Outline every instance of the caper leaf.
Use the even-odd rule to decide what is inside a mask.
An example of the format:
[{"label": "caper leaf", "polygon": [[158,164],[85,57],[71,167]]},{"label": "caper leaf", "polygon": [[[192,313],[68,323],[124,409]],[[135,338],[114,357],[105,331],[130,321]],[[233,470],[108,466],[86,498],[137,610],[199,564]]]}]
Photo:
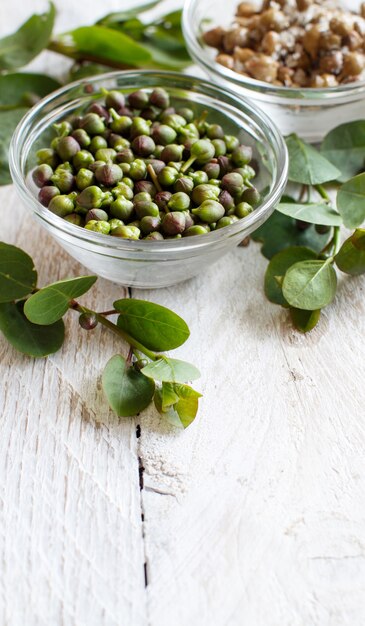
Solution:
[{"label": "caper leaf", "polygon": [[24,314],[23,310],[25,301],[19,301],[16,303],[10,302],[0,304],[0,329],[8,341],[19,351],[33,357],[44,357],[59,350],[63,343],[64,339],[64,325],[62,319],[46,327],[31,323]]},{"label": "caper leaf", "polygon": [[325,203],[286,203],[282,202],[277,206],[277,210],[283,214],[298,220],[313,224],[333,226],[340,226],[342,223],[342,218],[332,207]]},{"label": "caper leaf", "polygon": [[35,96],[42,97],[54,90],[60,88],[60,83],[52,78],[44,74],[22,73],[11,73],[0,76],[0,109],[6,107],[19,107],[33,104],[30,97]]},{"label": "caper leaf", "polygon": [[336,265],[343,272],[352,275],[360,275],[365,273],[365,229],[357,229],[350,238],[345,241],[335,258]]},{"label": "caper leaf", "polygon": [[34,267],[34,263],[30,256],[17,247],[1,242],[0,243],[0,302],[10,302],[14,300],[22,298],[32,292],[36,285],[37,281],[37,273]]},{"label": "caper leaf", "polygon": [[321,313],[320,309],[314,311],[306,310],[299,309],[291,307],[290,312],[291,319],[295,328],[300,332],[305,333],[309,332],[316,326],[319,321]]},{"label": "caper leaf", "polygon": [[0,70],[12,70],[26,65],[46,47],[49,41],[53,27],[55,15],[55,8],[52,2],[49,2],[49,9],[47,13],[32,15],[16,32],[1,39],[0,40]]},{"label": "caper leaf", "polygon": [[316,232],[314,225],[309,226],[306,230],[300,230],[297,225],[295,220],[275,210],[270,218],[258,229],[250,236],[256,241],[262,242],[261,252],[266,258],[270,259],[281,250],[293,246],[304,246],[310,248],[318,253],[324,248],[330,237],[332,232],[321,234]]},{"label": "caper leaf", "polygon": [[154,394],[155,386],[154,382],[149,378],[134,369],[134,367],[128,365],[123,356],[119,355],[114,355],[108,362],[104,370],[102,377],[102,383],[104,392],[110,406],[119,416],[124,417],[133,416],[147,407],[150,403]]},{"label": "caper leaf", "polygon": [[271,302],[283,306],[289,306],[283,295],[281,286],[278,277],[283,279],[288,269],[297,262],[316,258],[316,253],[312,250],[305,247],[297,246],[284,249],[277,254],[271,259],[266,271],[265,276],[264,288],[266,296]]},{"label": "caper leaf", "polygon": [[307,260],[296,263],[289,268],[284,277],[282,288],[284,297],[292,307],[311,311],[323,308],[332,302],[336,294],[337,282],[337,278],[336,273],[332,265],[328,261],[314,260]]},{"label": "caper leaf", "polygon": [[138,66],[146,63],[151,60],[151,54],[145,47],[135,41],[123,32],[102,26],[83,26],[54,38],[50,45],[52,50],[73,58],[83,58],[87,60],[92,60],[98,63],[104,63],[107,65],[111,62],[117,66],[122,66],[126,64],[134,66]]},{"label": "caper leaf", "polygon": [[337,194],[337,207],[343,218],[345,226],[349,228],[355,228],[363,223],[365,219],[365,172],[351,179],[342,185]]},{"label": "caper leaf", "polygon": [[187,385],[174,383],[162,382],[162,389],[157,389],[155,393],[154,400],[156,408],[166,421],[175,426],[185,428],[189,426],[195,418],[198,410],[198,402],[201,394]]},{"label": "caper leaf", "polygon": [[337,178],[340,182],[344,182],[364,169],[365,163],[365,120],[356,121],[342,124],[329,132],[323,141],[321,148],[321,154],[325,157],[340,170],[340,174]]},{"label": "caper leaf", "polygon": [[97,279],[97,276],[84,276],[60,281],[51,284],[43,288],[29,298],[26,303],[24,309],[24,313],[31,322],[41,325],[49,325],[62,318],[67,311],[71,300],[84,294],[90,289]]},{"label": "caper leaf", "polygon": [[120,314],[117,322],[118,326],[149,349],[160,352],[174,349],[180,346],[188,339],[190,332],[186,322],[174,312],[160,305],[143,300],[133,299],[122,299],[115,302],[113,306]]},{"label": "caper leaf", "polygon": [[181,360],[175,359],[171,359],[167,357],[161,357],[163,358],[151,362],[141,370],[143,374],[155,380],[165,382],[184,383],[188,381],[194,380],[200,377],[200,373],[198,369],[191,364]]},{"label": "caper leaf", "polygon": [[307,185],[315,185],[334,180],[336,180],[340,174],[340,171],[312,146],[301,139],[295,134],[291,134],[285,139],[289,154],[289,180]]},{"label": "caper leaf", "polygon": [[0,110],[0,185],[5,185],[11,183],[12,181],[9,170],[8,163],[8,150],[11,138],[12,135],[18,123],[28,110],[27,108],[23,107],[10,110]]}]

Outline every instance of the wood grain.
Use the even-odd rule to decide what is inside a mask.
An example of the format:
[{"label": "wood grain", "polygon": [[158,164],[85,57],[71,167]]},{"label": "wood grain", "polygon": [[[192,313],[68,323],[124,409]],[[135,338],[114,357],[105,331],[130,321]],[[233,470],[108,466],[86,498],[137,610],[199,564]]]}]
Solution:
[{"label": "wood grain", "polygon": [[[199,366],[203,376],[196,386],[204,395],[196,422],[185,432],[176,432],[164,424],[152,409],[134,420],[117,420],[107,408],[100,389],[100,374],[109,356],[126,348],[98,327],[91,337],[79,330],[76,316],[68,315],[66,344],[59,353],[43,361],[20,356],[0,337],[0,626],[356,626],[365,623],[365,438],[364,279],[343,280],[335,303],[325,313],[318,328],[304,338],[292,330],[283,311],[265,302],[261,285],[266,264],[255,243],[229,254],[204,275],[192,281],[160,291],[133,293],[173,308],[187,320],[192,332],[190,341],[175,353]],[[13,217],[1,221],[0,238],[24,247],[35,258],[42,283],[86,271],[64,253],[29,217],[12,187],[0,188],[0,204]],[[108,11],[121,9],[119,0],[102,3],[62,1],[59,5],[57,31],[79,24],[87,12],[89,23]],[[18,1],[0,4],[0,33],[10,32],[32,10],[44,10],[44,2],[33,0],[31,9]],[[127,295],[121,288],[100,279],[83,301],[91,306],[108,307],[113,298]],[[30,66],[60,76],[68,62],[46,52]],[[143,575],[146,560],[148,587]],[[139,469],[144,483],[140,493]]]}]

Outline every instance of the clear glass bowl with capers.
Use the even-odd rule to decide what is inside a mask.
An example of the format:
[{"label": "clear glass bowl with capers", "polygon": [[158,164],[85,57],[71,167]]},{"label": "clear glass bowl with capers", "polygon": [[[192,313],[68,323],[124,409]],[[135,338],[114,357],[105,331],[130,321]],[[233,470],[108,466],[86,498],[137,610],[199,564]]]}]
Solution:
[{"label": "clear glass bowl with capers", "polygon": [[[257,0],[242,3],[238,0],[226,0],[223,12],[220,0],[186,0],[184,4],[183,29],[188,49],[193,59],[215,83],[249,99],[267,113],[285,135],[295,132],[307,141],[318,142],[332,129],[340,124],[364,118],[365,105],[365,3],[354,0],[325,0],[282,0],[275,5],[269,1]],[[314,3],[324,12],[328,4],[345,13],[341,16],[325,18],[293,29],[305,30],[304,38],[288,32],[288,22],[282,10],[283,5],[291,11],[295,21],[302,22],[307,6],[311,12]],[[244,5],[253,5],[257,12],[257,21],[251,22],[256,28],[251,32],[250,19]],[[225,40],[222,45],[213,37],[219,35],[220,30],[225,32]],[[282,67],[281,58],[288,56],[288,67]],[[357,23],[354,28],[349,11],[353,12]],[[247,62],[247,57],[255,51],[259,52]],[[314,68],[314,72],[308,71],[308,66]],[[220,49],[221,54],[217,53],[216,43]],[[212,33],[209,40],[208,30]],[[267,11],[271,11],[270,20]]]},{"label": "clear glass bowl with capers", "polygon": [[[265,115],[233,93],[196,78],[171,72],[139,71],[111,73],[73,83],[55,92],[36,105],[21,121],[14,134],[10,148],[9,160],[12,176],[19,193],[30,212],[25,219],[32,214],[57,242],[90,271],[120,284],[143,288],[158,288],[184,281],[198,274],[243,240],[270,216],[284,191],[287,179],[288,160],[285,143],[278,129]],[[47,186],[40,190],[35,183],[34,169],[37,165],[37,154],[54,140],[55,128],[59,129],[68,124],[67,120],[82,116],[103,99],[109,90],[127,95],[135,92],[150,94],[159,88],[167,91],[172,105],[178,110],[189,109],[197,120],[201,115],[209,125],[220,125],[224,132],[249,148],[255,167],[255,183],[260,199],[252,212],[228,225],[193,236],[174,236],[134,238],[134,233],[139,230],[133,223],[129,226],[118,226],[118,217],[109,220],[117,236],[112,236],[99,227],[105,220],[98,221],[103,208],[88,211],[88,225],[75,219],[64,219],[64,214],[50,209],[59,205],[58,201],[51,203],[48,197],[49,209],[45,204],[42,192],[48,194]],[[106,185],[105,177],[116,167],[97,161],[95,174]],[[70,192],[88,209],[89,194],[94,195],[91,204],[95,205],[95,185],[91,193],[89,187],[83,192]],[[59,187],[68,184],[69,172],[58,169],[53,178]],[[112,199],[116,210],[125,210],[127,202]],[[146,146],[137,139],[135,149],[142,151]],[[78,154],[79,166],[84,166],[85,154]],[[59,154],[71,147],[61,143],[58,147]],[[140,180],[141,193],[146,195],[144,185],[151,182]],[[181,201],[181,193],[172,195],[172,201]],[[107,190],[101,193],[105,199],[112,194]],[[82,140],[82,133],[76,131],[77,140]],[[82,176],[87,178],[85,168],[81,168]],[[154,221],[150,215],[143,222]],[[145,210],[142,201],[140,209]]]}]

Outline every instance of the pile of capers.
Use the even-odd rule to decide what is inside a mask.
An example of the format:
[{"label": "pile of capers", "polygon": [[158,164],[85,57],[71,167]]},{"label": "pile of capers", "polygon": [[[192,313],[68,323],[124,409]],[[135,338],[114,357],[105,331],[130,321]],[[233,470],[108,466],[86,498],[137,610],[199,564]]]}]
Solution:
[{"label": "pile of capers", "polygon": [[51,147],[37,151],[38,164],[32,174],[35,183],[39,188],[39,201],[53,213],[76,225],[98,233],[129,239],[161,240],[203,234],[230,225],[251,213],[260,201],[260,194],[251,182],[257,173],[252,165],[252,148],[241,144],[237,137],[226,134],[220,125],[207,122],[207,111],[196,118],[192,109],[171,107],[169,94],[162,87],[151,90],[138,90],[126,96],[117,90],[103,91],[104,103],[95,100],[84,115],[54,125],[57,135],[51,142]]}]

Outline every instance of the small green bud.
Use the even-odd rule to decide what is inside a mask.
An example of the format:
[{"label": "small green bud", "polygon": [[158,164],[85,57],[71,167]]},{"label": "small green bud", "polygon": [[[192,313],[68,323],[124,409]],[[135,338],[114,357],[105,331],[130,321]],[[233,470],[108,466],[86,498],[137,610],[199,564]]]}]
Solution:
[{"label": "small green bud", "polygon": [[215,139],[211,141],[213,145],[215,150],[215,157],[223,156],[225,155],[227,150],[225,142],[221,139]]},{"label": "small green bud", "polygon": [[37,151],[36,155],[38,164],[45,164],[49,165],[52,169],[56,168],[59,161],[58,157],[54,149],[48,148],[44,148],[46,149],[41,149]]},{"label": "small green bud", "polygon": [[225,211],[223,206],[218,202],[214,200],[206,200],[197,208],[192,210],[192,213],[198,217],[204,222],[210,224],[217,221],[224,216]]},{"label": "small green bud", "polygon": [[89,135],[98,135],[105,131],[105,125],[103,119],[95,113],[88,113],[80,120],[80,128],[84,129]]},{"label": "small green bud", "polygon": [[52,198],[58,195],[60,195],[60,192],[58,188],[53,186],[46,186],[39,190],[38,199],[42,205],[48,207],[49,204]]},{"label": "small green bud", "polygon": [[241,167],[248,164],[252,158],[252,148],[249,146],[240,145],[234,149],[231,156],[232,163],[238,167]]},{"label": "small green bud", "polygon": [[80,146],[78,142],[74,138],[69,136],[59,138],[57,145],[57,152],[60,157],[63,161],[68,161],[72,159],[80,150]]},{"label": "small green bud", "polygon": [[70,214],[65,216],[64,219],[70,223],[81,227],[84,226],[84,220],[82,216],[76,213],[72,213]]},{"label": "small green bud", "polygon": [[133,212],[134,208],[133,203],[122,195],[119,195],[116,200],[113,201],[110,206],[110,214],[114,217],[119,219],[125,221],[129,220]]},{"label": "small green bud", "polygon": [[91,141],[90,137],[84,129],[78,128],[80,129],[77,129],[72,132],[72,136],[79,144],[82,149],[86,148],[90,145]]},{"label": "small green bud", "polygon": [[238,221],[238,219],[235,215],[231,215],[229,216],[225,216],[218,220],[216,227],[216,229],[218,229],[231,225],[237,221]]},{"label": "small green bud", "polygon": [[230,153],[234,151],[239,145],[239,139],[236,137],[232,135],[225,135],[224,140],[226,144],[227,152]]},{"label": "small green bud", "polygon": [[217,124],[209,124],[207,128],[206,133],[207,137],[212,140],[220,140],[224,139],[224,132],[221,126]]},{"label": "small green bud", "polygon": [[154,127],[151,131],[151,136],[155,143],[162,146],[165,146],[173,143],[177,136],[177,134],[175,130],[169,126],[164,124]]},{"label": "small green bud", "polygon": [[132,180],[137,181],[144,179],[146,176],[147,171],[147,167],[143,160],[139,159],[137,159],[131,163],[130,166],[129,176]]},{"label": "small green bud", "polygon": [[86,150],[79,150],[81,151],[77,152],[73,158],[72,162],[77,171],[78,170],[82,168],[88,168],[90,165],[95,160],[91,152],[90,152]]},{"label": "small green bud", "polygon": [[101,136],[97,135],[92,138],[89,147],[90,152],[94,154],[100,149],[108,148],[108,144],[105,138]]},{"label": "small green bud", "polygon": [[195,204],[200,205],[206,200],[217,200],[220,192],[219,188],[213,185],[207,184],[202,184],[195,187],[192,193],[192,199]]},{"label": "small green bud", "polygon": [[179,175],[178,171],[174,168],[166,166],[159,172],[158,176],[158,180],[161,185],[165,186],[169,186],[173,185],[176,181]]},{"label": "small green bud", "polygon": [[76,177],[76,184],[77,188],[81,191],[87,187],[92,186],[95,181],[95,179],[94,175],[92,171],[85,168],[82,168],[77,172]]},{"label": "small green bud", "polygon": [[48,206],[49,210],[56,215],[60,217],[64,217],[74,212],[74,202],[66,195],[57,195],[52,198]]},{"label": "small green bud", "polygon": [[236,206],[235,211],[235,215],[240,219],[245,217],[250,214],[253,210],[252,206],[250,205],[246,202],[241,202]]},{"label": "small green bud", "polygon": [[145,237],[145,240],[152,240],[159,241],[164,239],[163,235],[159,232],[158,231],[154,231]]},{"label": "small green bud", "polygon": [[113,148],[101,148],[96,151],[95,156],[95,160],[106,162],[106,163],[115,162],[117,153]]},{"label": "small green bud", "polygon": [[114,229],[112,235],[118,237],[127,239],[131,239],[138,240],[140,236],[141,233],[139,228],[135,226],[129,225],[127,226],[122,226]]},{"label": "small green bud", "polygon": [[130,185],[123,181],[127,179],[123,179],[122,181],[118,183],[118,185],[113,188],[112,191],[113,195],[118,198],[120,196],[122,196],[128,200],[132,200],[134,195],[133,190]]},{"label": "small green bud", "polygon": [[113,218],[109,220],[110,230],[111,235],[112,233],[112,231],[116,228],[121,227],[119,226],[124,226],[124,222],[122,220],[115,218]]},{"label": "small green bud", "polygon": [[119,91],[115,90],[110,90],[105,96],[105,105],[107,109],[114,108],[114,109],[118,109],[124,106],[125,104],[125,98],[123,94]]},{"label": "small green bud", "polygon": [[186,229],[184,233],[183,232],[183,237],[193,236],[198,235],[207,234],[208,231],[209,233],[209,227],[202,225],[193,225]]},{"label": "small green bud", "polygon": [[205,171],[201,170],[197,170],[197,171],[190,173],[189,176],[192,179],[195,186],[208,183],[209,179],[207,174]]},{"label": "small green bud", "polygon": [[87,213],[85,217],[85,221],[86,225],[89,221],[108,221],[108,215],[104,210],[100,209],[90,209]]},{"label": "small green bud", "polygon": [[168,203],[168,208],[173,211],[183,211],[187,210],[190,206],[190,199],[189,195],[183,192],[178,192],[173,194],[170,199]]},{"label": "small green bud", "polygon": [[261,200],[261,196],[257,189],[253,187],[244,190],[241,196],[241,201],[246,202],[252,206],[254,208],[258,206]]},{"label": "small green bud", "polygon": [[131,140],[141,135],[150,136],[150,130],[151,122],[140,117],[134,117],[132,121],[130,132]]},{"label": "small green bud", "polygon": [[166,163],[173,162],[180,162],[182,158],[184,147],[183,145],[174,144],[170,144],[165,146],[160,156],[161,160]]},{"label": "small green bud", "polygon": [[73,187],[74,187],[75,179],[72,173],[66,170],[62,170],[58,169],[53,175],[51,179],[54,185],[64,194],[70,193]]},{"label": "small green bud", "polygon": [[85,226],[86,229],[91,231],[96,232],[103,234],[108,235],[110,231],[110,225],[108,221],[99,220],[101,221],[94,220],[90,220]]},{"label": "small green bud", "polygon": [[223,176],[221,183],[223,189],[228,191],[232,195],[234,196],[241,193],[243,189],[243,184],[244,182],[242,176],[238,173],[232,172]]},{"label": "small green bud", "polygon": [[161,220],[160,216],[145,215],[140,221],[140,229],[144,235],[147,235],[155,231],[159,228],[161,224]]},{"label": "small green bud", "polygon": [[102,190],[97,186],[93,185],[85,188],[77,197],[77,201],[78,205],[79,205],[85,209],[100,208],[103,200],[104,194]]}]

